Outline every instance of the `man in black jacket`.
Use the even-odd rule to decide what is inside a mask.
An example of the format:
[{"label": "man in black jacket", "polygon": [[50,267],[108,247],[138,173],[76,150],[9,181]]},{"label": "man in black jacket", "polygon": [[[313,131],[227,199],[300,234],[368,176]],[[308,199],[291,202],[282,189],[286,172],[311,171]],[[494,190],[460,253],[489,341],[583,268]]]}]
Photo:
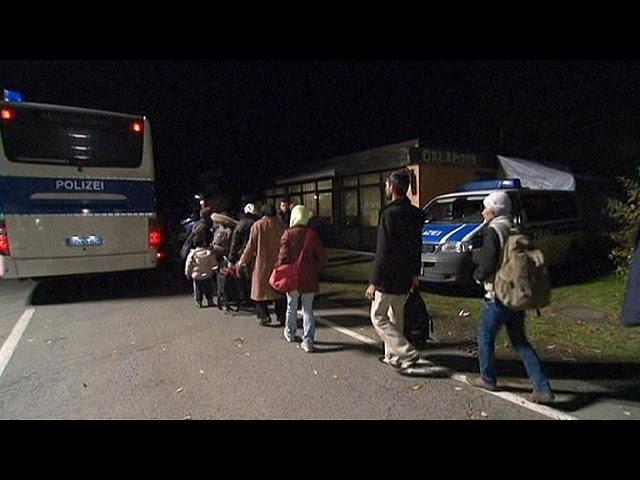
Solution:
[{"label": "man in black jacket", "polygon": [[416,349],[408,342],[403,333],[404,317],[404,308],[411,286],[418,286],[418,278],[421,266],[421,232],[424,221],[423,212],[411,204],[406,195],[410,182],[410,172],[405,169],[392,173],[385,185],[386,194],[392,201],[381,210],[377,234],[377,243],[374,270],[370,284],[365,294],[368,299],[372,300],[371,319],[373,326],[384,343],[385,355],[380,360],[409,374],[413,367],[429,364],[418,356]]},{"label": "man in black jacket", "polygon": [[253,203],[247,203],[244,208],[242,217],[234,230],[232,235],[229,256],[229,261],[234,264],[239,260],[245,248],[248,241],[251,227],[256,220],[258,219],[257,210]]}]

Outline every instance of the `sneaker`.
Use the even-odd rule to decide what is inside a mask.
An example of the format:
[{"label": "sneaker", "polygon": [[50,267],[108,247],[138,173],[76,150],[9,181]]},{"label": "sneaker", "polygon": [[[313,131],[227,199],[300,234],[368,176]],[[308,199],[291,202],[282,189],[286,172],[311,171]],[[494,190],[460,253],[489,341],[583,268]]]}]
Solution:
[{"label": "sneaker", "polygon": [[413,366],[421,366],[419,367],[428,366],[433,366],[434,364],[426,358],[418,357],[414,363],[413,361]]},{"label": "sneaker", "polygon": [[552,403],[555,397],[553,393],[550,390],[546,391],[538,391],[534,390],[529,396],[529,400],[533,403],[543,404]]},{"label": "sneaker", "polygon": [[490,391],[497,391],[498,389],[497,384],[493,383],[490,382],[486,380],[481,376],[476,376],[470,380],[471,385],[472,385],[479,388]]},{"label": "sneaker", "polygon": [[287,329],[285,327],[284,332],[284,338],[285,338],[287,342],[291,343],[295,341],[295,336],[293,336],[289,333]]},{"label": "sneaker", "polygon": [[387,358],[383,355],[382,355],[378,357],[378,359],[380,362],[390,366],[394,368],[401,368],[399,367],[401,366],[390,363]]},{"label": "sneaker", "polygon": [[314,342],[312,342],[308,340],[304,340],[301,345],[301,347],[305,352],[310,353],[314,352],[315,350],[313,343]]},{"label": "sneaker", "polygon": [[199,308],[203,308],[203,304],[202,301],[199,301],[195,300],[195,303]]}]

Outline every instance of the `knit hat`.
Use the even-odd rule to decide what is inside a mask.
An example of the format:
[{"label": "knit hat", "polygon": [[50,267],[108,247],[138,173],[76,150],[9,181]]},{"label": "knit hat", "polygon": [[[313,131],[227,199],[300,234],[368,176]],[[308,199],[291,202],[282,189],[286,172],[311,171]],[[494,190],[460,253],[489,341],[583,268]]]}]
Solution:
[{"label": "knit hat", "polygon": [[255,204],[251,203],[247,203],[244,208],[244,213],[247,214],[254,214],[254,216],[257,212],[257,210]]},{"label": "knit hat", "polygon": [[297,205],[291,210],[290,227],[292,228],[298,226],[306,226],[308,222],[310,217],[310,213],[308,209],[303,205]]},{"label": "knit hat", "polygon": [[501,191],[497,191],[490,194],[483,200],[483,205],[486,207],[491,209],[496,216],[503,216],[511,214],[511,201],[509,197],[505,192]]}]

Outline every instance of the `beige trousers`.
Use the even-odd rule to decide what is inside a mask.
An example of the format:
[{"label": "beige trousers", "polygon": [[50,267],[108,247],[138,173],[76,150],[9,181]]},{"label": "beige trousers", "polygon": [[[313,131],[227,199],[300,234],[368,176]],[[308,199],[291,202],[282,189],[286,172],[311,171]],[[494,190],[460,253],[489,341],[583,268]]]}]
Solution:
[{"label": "beige trousers", "polygon": [[384,343],[385,355],[385,361],[390,364],[397,367],[403,367],[410,363],[417,358],[418,353],[414,347],[408,342],[404,336],[404,308],[408,295],[404,294],[400,295],[386,294],[376,291],[371,309],[371,321],[377,333]]}]

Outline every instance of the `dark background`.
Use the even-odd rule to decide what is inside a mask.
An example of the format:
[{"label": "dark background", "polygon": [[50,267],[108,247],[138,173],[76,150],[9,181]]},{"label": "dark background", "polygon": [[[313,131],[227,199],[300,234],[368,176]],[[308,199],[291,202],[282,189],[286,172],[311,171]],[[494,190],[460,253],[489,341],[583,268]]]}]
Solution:
[{"label": "dark background", "polygon": [[276,176],[303,171],[306,164],[351,152],[420,137],[435,146],[449,146],[461,150],[494,152],[564,164],[575,170],[609,177],[632,173],[639,162],[640,60],[508,60],[452,59],[378,60],[287,59],[269,60],[19,60],[0,60],[0,87],[20,90],[28,101],[89,107],[149,116],[154,137],[159,208],[167,211],[188,209],[194,193],[211,188],[211,180],[221,174],[224,189],[234,195],[255,192],[269,185]]}]

